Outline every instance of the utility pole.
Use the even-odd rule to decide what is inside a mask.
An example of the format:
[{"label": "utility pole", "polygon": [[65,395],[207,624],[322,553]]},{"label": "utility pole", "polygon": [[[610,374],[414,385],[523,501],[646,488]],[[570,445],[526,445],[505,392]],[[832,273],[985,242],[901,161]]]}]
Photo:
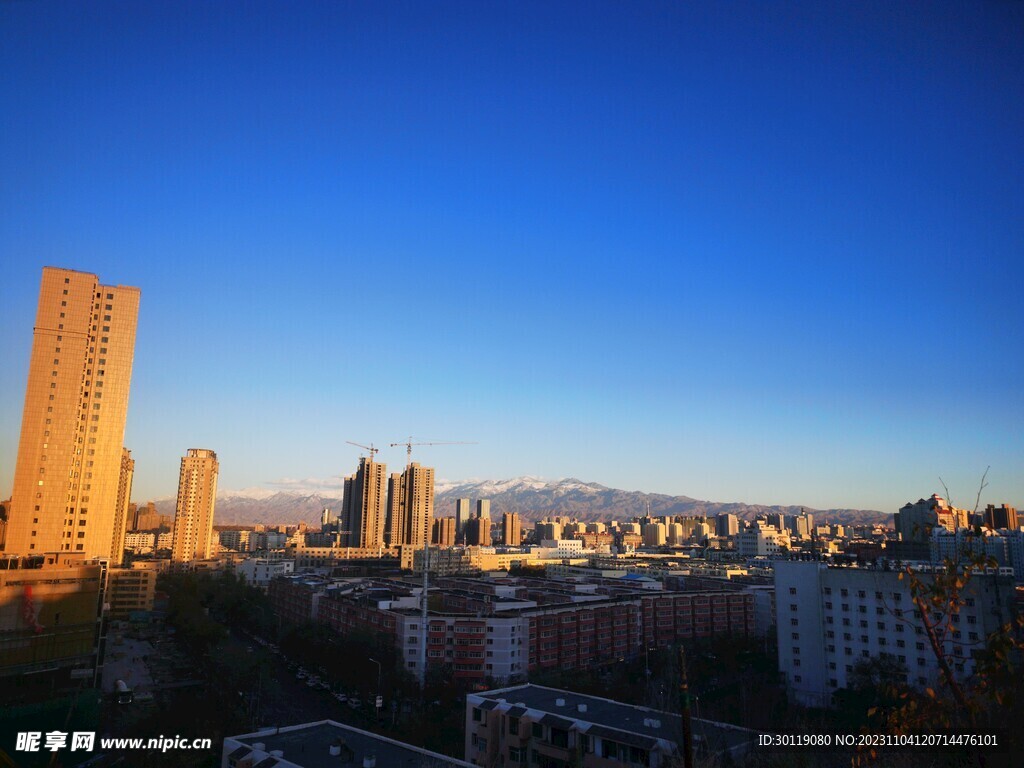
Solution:
[{"label": "utility pole", "polygon": [[[429,560],[429,549],[431,534],[429,518],[424,535],[422,564],[423,570],[423,579],[421,601],[421,620],[418,677],[422,695],[425,690],[427,663],[428,619]],[[405,442],[391,443],[390,447],[406,446],[407,455],[407,470],[412,466],[411,455],[413,446],[428,445],[454,445],[477,444],[472,442],[456,441],[413,442],[411,435]]]},{"label": "utility pole", "polygon": [[679,649],[679,662],[680,670],[679,699],[682,733],[682,742],[681,747],[683,754],[683,760],[684,768],[693,768],[694,764],[692,737],[691,709],[686,668],[685,648],[681,645]]}]

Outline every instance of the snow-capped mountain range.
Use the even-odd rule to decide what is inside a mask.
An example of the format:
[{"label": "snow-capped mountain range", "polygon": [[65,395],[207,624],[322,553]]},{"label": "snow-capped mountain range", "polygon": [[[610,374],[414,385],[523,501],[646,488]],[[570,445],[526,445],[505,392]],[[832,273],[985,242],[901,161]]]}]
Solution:
[{"label": "snow-capped mountain range", "polygon": [[[788,506],[706,501],[688,497],[620,490],[571,478],[554,480],[526,476],[503,480],[437,481],[435,485],[435,516],[454,516],[455,499],[491,499],[491,520],[498,520],[504,512],[521,513],[525,522],[533,523],[551,515],[571,516],[584,521],[626,519],[646,514],[648,506],[652,515],[712,516],[730,512],[745,520],[766,513],[798,514],[802,509],[814,513],[817,520],[848,524],[891,523],[893,515],[874,510],[836,509],[819,510],[795,505]],[[298,488],[299,482],[290,482],[294,487],[276,490],[259,487],[234,491],[222,490],[218,495],[215,517],[217,525],[290,524],[301,522],[318,525],[322,509],[326,507],[337,513],[341,510],[341,491],[330,483],[318,488]],[[157,507],[163,514],[174,514],[175,499],[170,497],[155,501]]]}]

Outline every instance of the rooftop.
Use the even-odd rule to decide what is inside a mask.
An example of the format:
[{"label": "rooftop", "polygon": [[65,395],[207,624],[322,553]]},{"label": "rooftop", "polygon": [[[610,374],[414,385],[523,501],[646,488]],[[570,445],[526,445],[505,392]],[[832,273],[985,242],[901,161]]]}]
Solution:
[{"label": "rooftop", "polygon": [[[268,756],[278,768],[338,768],[342,766],[362,766],[365,758],[374,757],[379,768],[440,768],[444,766],[467,767],[469,763],[332,721],[332,720],[311,723],[225,738],[225,753],[235,756],[242,747],[250,749],[256,744],[263,744],[259,752]],[[341,744],[345,761],[331,754],[331,747]],[[274,751],[280,751],[282,755],[270,756]]]},{"label": "rooftop", "polygon": [[[608,699],[530,684],[470,694],[469,701],[476,697],[486,700],[483,709],[493,709],[497,706],[530,710],[549,716],[591,724],[587,732],[650,748],[652,740],[659,739],[675,743],[681,736],[681,718],[676,714],[618,702]],[[693,718],[692,727],[695,738],[703,740],[711,752],[731,751],[749,745],[757,735],[757,731],[728,724]],[[585,711],[580,711],[580,705],[585,706]]]}]

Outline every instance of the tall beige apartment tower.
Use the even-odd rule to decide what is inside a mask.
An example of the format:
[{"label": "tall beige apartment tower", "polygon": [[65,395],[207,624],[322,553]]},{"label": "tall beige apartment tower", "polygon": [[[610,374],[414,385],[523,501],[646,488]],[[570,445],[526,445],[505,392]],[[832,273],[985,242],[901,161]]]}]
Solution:
[{"label": "tall beige apartment tower", "polygon": [[345,546],[368,548],[384,546],[385,508],[388,481],[385,464],[375,462],[372,457],[360,457],[359,467],[356,473],[345,478],[342,517],[342,540]]},{"label": "tall beige apartment tower", "polygon": [[94,274],[46,266],[43,272],[35,325],[5,549],[9,554],[28,555],[46,552],[69,552],[121,562],[123,535],[118,533],[123,497],[123,448],[140,294],[139,288],[102,285]]},{"label": "tall beige apartment tower", "polygon": [[189,562],[208,559],[214,555],[213,523],[219,465],[215,451],[204,449],[189,449],[181,461],[177,501],[172,543],[172,562]]},{"label": "tall beige apartment tower", "polygon": [[515,513],[504,513],[502,519],[502,545],[510,547],[519,547],[522,543],[521,520],[520,515]]},{"label": "tall beige apartment tower", "polygon": [[119,480],[115,523],[112,543],[113,563],[119,566],[122,562],[123,558],[125,535],[130,523],[129,517],[130,497],[134,473],[135,461],[131,457],[130,449],[123,448],[122,453]]},{"label": "tall beige apartment tower", "polygon": [[434,469],[425,467],[413,462],[408,465],[401,475],[398,490],[397,518],[392,521],[392,546],[402,544],[421,546],[432,537],[434,498]]}]

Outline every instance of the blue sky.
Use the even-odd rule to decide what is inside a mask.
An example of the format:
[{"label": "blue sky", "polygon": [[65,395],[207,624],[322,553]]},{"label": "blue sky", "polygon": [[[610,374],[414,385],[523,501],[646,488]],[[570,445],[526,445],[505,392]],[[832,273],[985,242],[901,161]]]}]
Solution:
[{"label": "blue sky", "polygon": [[[1020,312],[1024,267],[1024,6],[1012,3],[374,3],[32,3],[0,4],[0,360],[0,496],[10,491],[40,271],[48,264],[96,272],[105,282],[141,286],[142,298],[126,443],[136,457],[136,499],[174,493],[179,455],[192,446],[218,450],[223,489],[352,472],[359,453],[344,441],[473,440],[479,445],[427,448],[414,455],[446,478],[575,477],[608,485],[719,500],[892,510],[949,483],[955,502],[970,503],[985,466],[992,465],[986,500],[1024,505],[1024,327]],[[398,466],[405,452],[390,448],[381,457]]]}]

